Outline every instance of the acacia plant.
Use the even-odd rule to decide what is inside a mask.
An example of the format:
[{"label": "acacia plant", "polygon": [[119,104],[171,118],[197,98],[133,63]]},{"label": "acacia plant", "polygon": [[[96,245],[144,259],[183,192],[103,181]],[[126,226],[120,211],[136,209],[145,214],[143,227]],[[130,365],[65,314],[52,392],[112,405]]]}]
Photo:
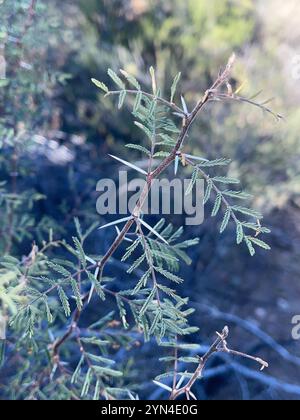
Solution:
[{"label": "acacia plant", "polygon": [[[208,103],[216,101],[237,101],[253,105],[280,118],[263,105],[235,94],[230,84],[231,72],[236,57],[232,56],[213,84],[197,102],[191,111],[183,98],[177,102],[177,87],[180,80],[180,73],[175,77],[169,98],[163,98],[157,82],[154,68],[150,69],[152,88],[150,92],[144,91],[136,78],[123,71],[120,78],[112,69],[107,72],[117,88],[113,91],[103,83],[93,79],[94,84],[105,92],[106,97],[118,97],[118,108],[121,109],[127,96],[133,106],[132,114],[136,125],[146,137],[145,144],[127,144],[129,148],[145,154],[148,159],[148,170],[143,169],[118,157],[118,161],[141,174],[147,181],[134,210],[130,216],[108,224],[101,228],[116,227],[117,237],[103,256],[90,255],[85,242],[95,229],[95,225],[84,232],[78,219],[74,219],[77,233],[70,243],[54,239],[51,231],[48,239],[39,244],[34,244],[28,257],[21,260],[7,254],[1,259],[0,286],[1,311],[5,313],[7,332],[2,328],[1,361],[4,380],[4,394],[10,398],[23,399],[137,399],[136,388],[130,389],[136,379],[123,351],[135,346],[137,338],[143,335],[145,341],[171,350],[172,354],[163,360],[174,367],[155,379],[155,384],[165,390],[171,400],[184,396],[196,398],[192,388],[197,380],[202,377],[207,361],[218,351],[255,360],[263,369],[269,365],[261,359],[229,349],[227,342],[229,331],[226,326],[204,356],[195,354],[200,343],[186,344],[185,336],[198,332],[198,327],[190,326],[189,317],[194,311],[188,305],[188,299],[179,295],[176,287],[185,281],[178,275],[182,263],[191,264],[187,249],[198,244],[198,238],[182,242],[183,226],[176,230],[162,218],[153,228],[142,215],[142,207],[156,178],[174,164],[176,174],[181,165],[192,169],[191,190],[199,176],[206,181],[205,203],[212,203],[212,216],[216,217],[224,209],[220,231],[224,232],[231,221],[236,224],[236,244],[244,244],[253,257],[257,246],[269,251],[270,247],[260,236],[271,232],[262,225],[262,215],[257,211],[236,203],[250,199],[249,195],[235,188],[240,181],[214,172],[230,164],[230,160],[220,157],[210,160],[185,153],[189,132],[198,115]],[[107,262],[127,243],[122,260],[131,279],[124,288],[116,291],[113,281],[106,273]],[[105,302],[111,298],[115,301],[121,322],[117,321],[111,303],[96,304],[95,299]],[[92,308],[97,311],[98,320],[90,324],[85,314]],[[13,356],[16,368],[13,372],[9,361]],[[181,369],[182,363],[194,367]],[[109,308],[108,313],[102,314],[102,308]],[[189,353],[182,356],[180,351]]]}]

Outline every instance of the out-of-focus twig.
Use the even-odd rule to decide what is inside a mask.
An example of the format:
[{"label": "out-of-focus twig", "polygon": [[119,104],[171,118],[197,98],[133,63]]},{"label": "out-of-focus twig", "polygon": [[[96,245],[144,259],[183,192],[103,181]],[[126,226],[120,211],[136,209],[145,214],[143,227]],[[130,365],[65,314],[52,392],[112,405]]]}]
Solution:
[{"label": "out-of-focus twig", "polygon": [[221,319],[227,322],[231,322],[235,324],[254,335],[261,341],[267,345],[285,360],[294,364],[300,367],[300,358],[292,354],[275,340],[260,328],[252,322],[248,321],[230,313],[226,313],[220,310],[214,306],[205,304],[199,304],[196,302],[192,302],[197,308],[207,313],[212,317],[216,319]]},{"label": "out-of-focus twig", "polygon": [[229,328],[224,326],[222,333],[217,333],[217,338],[215,342],[209,348],[205,354],[205,355],[199,358],[199,364],[197,368],[192,376],[188,381],[186,385],[178,387],[177,383],[174,387],[174,384],[172,390],[170,397],[170,400],[175,400],[182,395],[186,395],[187,399],[193,398],[196,399],[194,395],[191,390],[197,380],[203,376],[203,372],[208,362],[213,355],[217,353],[225,353],[229,355],[237,356],[251,360],[257,363],[261,366],[261,370],[263,370],[269,366],[268,363],[261,359],[238,351],[233,350],[229,348],[227,343],[227,339],[229,335]]}]

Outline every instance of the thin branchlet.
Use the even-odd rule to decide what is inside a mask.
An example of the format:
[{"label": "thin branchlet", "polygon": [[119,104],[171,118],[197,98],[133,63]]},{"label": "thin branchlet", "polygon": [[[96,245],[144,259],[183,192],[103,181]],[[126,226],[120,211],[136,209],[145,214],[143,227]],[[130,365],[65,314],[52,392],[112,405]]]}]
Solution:
[{"label": "thin branchlet", "polygon": [[268,363],[261,359],[244,353],[229,349],[227,342],[229,335],[229,329],[226,325],[221,333],[216,332],[217,337],[213,344],[211,345],[209,349],[203,356],[199,357],[199,364],[191,377],[184,386],[178,386],[177,379],[173,382],[173,387],[169,399],[174,400],[178,399],[182,395],[186,395],[187,399],[191,397],[195,399],[192,389],[199,378],[200,380],[203,376],[205,368],[209,360],[217,353],[224,352],[230,355],[245,358],[253,361],[259,364],[262,371],[269,366]]}]

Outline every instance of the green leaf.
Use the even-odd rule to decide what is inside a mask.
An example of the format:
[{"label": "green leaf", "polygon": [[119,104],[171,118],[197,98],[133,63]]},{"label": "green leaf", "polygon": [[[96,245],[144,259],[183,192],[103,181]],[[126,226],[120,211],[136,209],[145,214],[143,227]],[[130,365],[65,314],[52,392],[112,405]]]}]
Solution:
[{"label": "green leaf", "polygon": [[178,302],[183,303],[185,303],[184,299],[177,295],[175,290],[169,288],[163,285],[159,284],[158,283],[158,288],[167,295],[171,297]]},{"label": "green leaf", "polygon": [[270,229],[259,225],[255,223],[253,223],[243,222],[243,226],[249,229],[253,230],[258,233],[262,233],[269,234],[271,233],[271,231]]},{"label": "green leaf", "polygon": [[148,308],[151,304],[156,294],[156,288],[153,288],[153,289],[147,298],[145,302],[140,311],[140,315],[143,316],[146,312]]},{"label": "green leaf", "polygon": [[107,340],[99,340],[99,338],[95,337],[90,337],[86,338],[80,338],[81,341],[86,344],[92,344],[99,347],[105,346],[109,346],[110,344],[111,343]]},{"label": "green leaf", "polygon": [[158,310],[154,318],[151,326],[149,332],[150,336],[154,334],[162,318],[162,315],[160,310]]},{"label": "green leaf", "polygon": [[135,102],[134,105],[133,113],[135,114],[139,109],[141,105],[143,94],[142,96],[142,92],[138,92],[136,96]]},{"label": "green leaf", "polygon": [[[162,380],[163,379],[169,378],[174,376],[174,372],[169,372],[165,373],[156,377],[155,380],[158,381]],[[193,375],[192,373],[182,372],[178,372],[178,376],[181,377],[183,377],[187,379],[190,379]]]},{"label": "green leaf", "polygon": [[45,296],[44,302],[46,310],[47,320],[49,324],[52,324],[53,322],[53,318],[48,302],[46,297]]},{"label": "green leaf", "polygon": [[251,241],[250,241],[248,237],[245,237],[245,242],[247,246],[251,256],[253,256],[257,253],[256,252],[253,246]]},{"label": "green leaf", "polygon": [[183,234],[184,233],[184,229],[181,225],[181,227],[176,230],[178,231],[175,231],[169,239],[169,241],[170,243],[175,241],[180,238]]},{"label": "green leaf", "polygon": [[58,273],[63,275],[63,276],[67,278],[71,277],[71,273],[62,266],[58,264],[55,264],[49,261],[48,260],[47,264],[50,268]]},{"label": "green leaf", "polygon": [[185,363],[190,363],[199,364],[199,358],[195,357],[179,357],[179,361]]},{"label": "green leaf", "polygon": [[73,241],[81,264],[82,264],[83,268],[86,268],[86,258],[85,253],[79,240],[75,237],[73,237]]},{"label": "green leaf", "polygon": [[[231,162],[231,160],[229,159],[223,158],[210,161],[206,159],[202,159],[200,158],[198,159],[203,161],[199,164],[197,165],[200,167],[209,167],[226,166],[230,164]],[[195,159],[197,158],[193,157],[191,158]]]},{"label": "green leaf", "polygon": [[170,154],[169,152],[160,151],[156,153],[155,153],[153,157],[156,158],[165,158],[169,156]]},{"label": "green leaf", "polygon": [[177,86],[179,82],[181,77],[181,73],[178,73],[175,77],[173,83],[171,87],[171,95],[170,102],[173,103],[177,88]]},{"label": "green leaf", "polygon": [[171,137],[168,135],[163,133],[159,133],[159,138],[160,136],[163,140],[163,142],[157,142],[156,144],[157,146],[161,145],[170,147],[174,147],[176,145],[176,141]]},{"label": "green leaf", "polygon": [[111,78],[121,90],[126,90],[125,84],[123,82],[117,75],[113,70],[109,69],[108,72],[108,74]]},{"label": "green leaf", "polygon": [[144,261],[146,259],[146,255],[144,254],[140,256],[127,271],[128,274],[132,274]]},{"label": "green leaf", "polygon": [[158,232],[160,232],[163,227],[165,226],[166,222],[167,221],[163,218],[161,219],[160,219],[158,223],[154,226],[154,229]]},{"label": "green leaf", "polygon": [[64,310],[66,317],[68,317],[71,315],[71,311],[67,295],[65,293],[62,287],[58,286],[58,294]]},{"label": "green leaf", "polygon": [[188,196],[192,191],[197,181],[199,173],[199,170],[196,166],[193,171],[192,177],[189,185],[185,193],[186,196]]},{"label": "green leaf", "polygon": [[81,397],[85,397],[88,393],[91,385],[92,377],[92,368],[89,368],[85,377],[85,378],[81,393]]},{"label": "green leaf", "polygon": [[83,305],[82,306],[82,301],[80,292],[79,287],[77,281],[73,278],[71,278],[71,284],[74,295],[76,302],[77,307],[80,311],[81,310]]},{"label": "green leaf", "polygon": [[263,217],[261,213],[255,210],[243,207],[238,206],[234,206],[233,205],[232,210],[243,214],[248,216],[253,217],[257,219],[262,219]]},{"label": "green leaf", "polygon": [[125,329],[128,329],[129,326],[126,319],[126,311],[123,300],[121,298],[119,295],[116,295],[116,300],[122,322]]},{"label": "green leaf", "polygon": [[177,347],[179,349],[189,351],[195,351],[199,350],[200,346],[197,344],[187,344],[182,343],[182,344],[174,342],[164,342],[160,344],[160,345],[164,347],[176,348]]},{"label": "green leaf", "polygon": [[120,371],[115,370],[98,366],[93,366],[93,368],[92,368],[96,373],[97,374],[103,376],[118,377],[122,377],[123,375],[124,374]]},{"label": "green leaf", "polygon": [[240,223],[238,223],[237,226],[236,237],[237,243],[238,245],[242,243],[244,238],[244,234],[243,225]]},{"label": "green leaf", "polygon": [[244,192],[227,190],[223,191],[223,195],[233,198],[244,200],[251,199],[252,197],[251,195]]},{"label": "green leaf", "polygon": [[107,94],[109,91],[108,87],[102,82],[98,81],[99,80],[92,78],[94,79],[91,79],[94,84],[99,88],[105,92]]},{"label": "green leaf", "polygon": [[132,295],[136,295],[140,290],[141,288],[146,287],[147,283],[148,280],[151,274],[151,268],[149,268],[145,274],[142,277],[139,281],[136,286],[132,292]]},{"label": "green leaf", "polygon": [[212,192],[213,186],[213,181],[210,179],[208,179],[207,182],[207,186],[204,198],[204,204],[208,204],[207,203],[209,200]]},{"label": "green leaf", "polygon": [[157,87],[155,71],[153,67],[150,67],[150,72],[152,83],[152,90],[154,95],[156,96],[157,94]]},{"label": "green leaf", "polygon": [[127,92],[124,89],[120,94],[119,96],[118,109],[121,109],[123,107],[125,99],[126,99]]},{"label": "green leaf", "polygon": [[116,362],[112,360],[101,356],[92,354],[90,353],[86,353],[86,356],[91,360],[94,362],[98,363],[102,363],[108,365],[114,365],[115,363]]},{"label": "green leaf", "polygon": [[178,258],[172,255],[167,253],[164,251],[152,250],[152,254],[154,258],[161,260],[163,260],[170,263],[174,263],[179,261]]},{"label": "green leaf", "polygon": [[140,91],[141,89],[141,87],[139,83],[136,78],[124,70],[120,70],[120,71],[124,77],[128,80],[128,82],[132,85],[138,90]]},{"label": "green leaf", "polygon": [[145,342],[150,342],[149,325],[147,321],[146,316],[141,316],[140,319],[140,325],[144,333],[144,338]]},{"label": "green leaf", "polygon": [[218,216],[217,215],[219,212],[221,207],[222,201],[222,194],[220,193],[218,193],[216,198],[212,212],[212,217]]},{"label": "green leaf", "polygon": [[248,239],[254,244],[266,250],[271,250],[271,248],[268,244],[263,241],[259,239],[254,237],[248,236]]},{"label": "green leaf", "polygon": [[80,222],[77,216],[76,218],[75,216],[74,221],[75,225],[77,234],[80,239],[81,241],[83,237],[83,236],[81,227]]},{"label": "green leaf", "polygon": [[179,134],[180,132],[179,127],[178,129],[174,123],[173,124],[169,124],[162,127],[164,130],[170,133]]},{"label": "green leaf", "polygon": [[165,270],[160,267],[155,267],[155,271],[156,271],[168,279],[175,283],[180,284],[184,282],[185,281],[181,278]]},{"label": "green leaf", "polygon": [[152,141],[153,135],[153,134],[146,126],[139,122],[135,121],[134,124],[144,132],[151,141]]},{"label": "green leaf", "polygon": [[193,261],[192,260],[185,252],[177,247],[176,248],[175,246],[174,251],[178,257],[182,260],[189,266],[191,265]]},{"label": "green leaf", "polygon": [[149,157],[151,157],[151,152],[144,147],[140,145],[134,144],[127,144],[125,147],[139,151],[145,154]]},{"label": "green leaf", "polygon": [[153,116],[156,110],[157,106],[157,101],[155,98],[151,103],[151,105],[148,111],[147,119],[151,119]]},{"label": "green leaf", "polygon": [[139,238],[137,239],[136,239],[134,243],[128,247],[126,252],[124,256],[122,257],[121,262],[125,262],[134,252],[137,249],[141,242],[141,239]]},{"label": "green leaf", "polygon": [[169,319],[165,319],[165,324],[167,325],[169,332],[173,334],[184,335],[184,331],[183,330],[176,321],[171,320]]},{"label": "green leaf", "polygon": [[225,213],[220,230],[221,235],[226,229],[230,220],[231,216],[231,210],[232,209],[228,208]]},{"label": "green leaf", "polygon": [[238,184],[241,182],[237,179],[228,177],[214,177],[213,180],[215,182],[217,182],[225,184]]},{"label": "green leaf", "polygon": [[76,384],[80,375],[81,368],[83,365],[85,360],[84,356],[82,356],[72,376],[71,381],[72,384]]},{"label": "green leaf", "polygon": [[95,345],[99,347],[106,346],[110,345],[110,342],[106,340],[101,340],[96,337],[90,337],[88,338],[81,338],[81,341],[86,344],[90,344]]}]

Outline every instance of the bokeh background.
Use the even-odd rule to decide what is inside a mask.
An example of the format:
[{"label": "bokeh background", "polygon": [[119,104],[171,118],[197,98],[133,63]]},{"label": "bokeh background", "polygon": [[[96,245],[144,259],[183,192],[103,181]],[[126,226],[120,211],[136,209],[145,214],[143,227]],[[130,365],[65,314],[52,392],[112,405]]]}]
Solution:
[{"label": "bokeh background", "polygon": [[[260,92],[261,101],[272,99],[271,107],[285,116],[285,121],[278,122],[254,108],[238,104],[210,104],[201,115],[190,136],[189,151],[209,158],[228,157],[234,159],[229,172],[241,179],[245,188],[255,196],[253,205],[265,212],[265,223],[272,228],[270,253],[260,252],[251,259],[246,249],[237,247],[233,229],[220,237],[218,224],[207,215],[204,225],[186,229],[185,237],[200,236],[200,245],[189,252],[194,262],[181,273],[186,278],[184,293],[190,296],[195,311],[193,323],[200,327],[199,342],[210,342],[215,330],[220,330],[227,323],[231,328],[231,345],[251,353],[259,354],[270,362],[270,369],[264,374],[252,374],[247,364],[225,366],[217,358],[210,364],[208,377],[199,385],[197,391],[203,399],[300,399],[300,342],[291,339],[292,317],[300,312],[299,300],[300,294],[300,176],[300,5],[298,0],[90,0],[37,0],[37,16],[25,26],[29,0],[0,0],[2,11],[0,18],[0,108],[1,178],[11,182],[11,169],[14,164],[23,169],[18,173],[18,192],[34,189],[37,195],[29,217],[18,224],[19,233],[9,246],[17,255],[28,255],[33,237],[37,237],[50,226],[54,227],[55,235],[70,236],[73,232],[73,217],[77,216],[87,226],[96,220],[102,225],[105,220],[96,214],[96,182],[103,177],[117,177],[118,167],[107,158],[109,152],[131,160],[140,159],[122,146],[138,137],[127,108],[118,114],[111,100],[105,100],[89,79],[93,77],[108,83],[106,68],[124,69],[133,74],[146,85],[150,84],[148,68],[155,65],[162,92],[168,92],[173,76],[182,71],[181,89],[187,102],[193,104],[210,84],[234,50],[238,57],[233,76],[235,86],[243,86],[242,95],[250,96]],[[139,347],[135,366],[144,384],[140,394],[160,398],[159,392],[150,384],[155,372],[160,373],[155,352],[147,345]],[[108,247],[115,233],[109,230],[104,233],[97,232],[89,245],[92,252],[100,254]],[[124,271],[116,256],[108,270],[121,284],[125,280]],[[8,140],[12,129],[19,142],[6,148]],[[173,217],[173,223],[180,226],[181,218]],[[2,253],[8,250],[3,240]]]}]

